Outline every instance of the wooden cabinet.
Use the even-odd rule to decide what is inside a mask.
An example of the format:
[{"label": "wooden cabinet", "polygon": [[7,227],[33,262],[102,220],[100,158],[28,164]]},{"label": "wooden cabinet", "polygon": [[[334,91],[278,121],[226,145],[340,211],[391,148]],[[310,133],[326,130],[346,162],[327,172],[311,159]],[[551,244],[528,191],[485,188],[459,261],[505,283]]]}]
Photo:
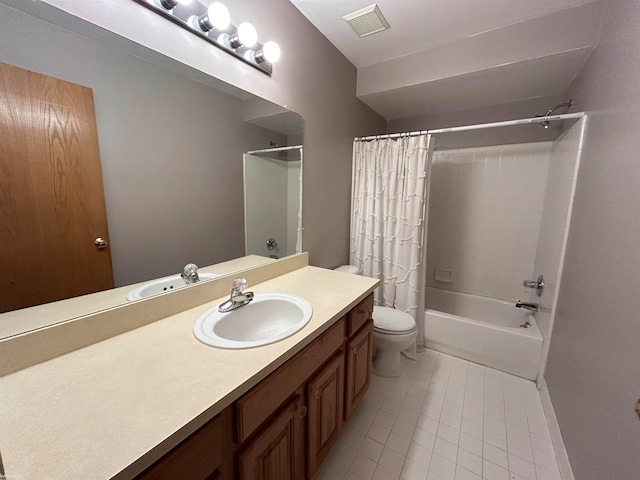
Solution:
[{"label": "wooden cabinet", "polygon": [[307,387],[308,418],[307,449],[307,478],[312,478],[318,467],[327,454],[342,429],[343,423],[344,381],[344,354],[341,350],[329,363],[308,382]]},{"label": "wooden cabinet", "polygon": [[346,355],[345,420],[348,420],[352,413],[364,396],[370,385],[372,362],[373,336],[372,338],[373,323],[371,319],[347,342]]},{"label": "wooden cabinet", "polygon": [[238,456],[238,478],[242,480],[296,480],[304,478],[304,417],[306,413],[306,408],[303,403],[302,398],[299,394],[282,409],[274,419],[252,440],[245,447]]}]

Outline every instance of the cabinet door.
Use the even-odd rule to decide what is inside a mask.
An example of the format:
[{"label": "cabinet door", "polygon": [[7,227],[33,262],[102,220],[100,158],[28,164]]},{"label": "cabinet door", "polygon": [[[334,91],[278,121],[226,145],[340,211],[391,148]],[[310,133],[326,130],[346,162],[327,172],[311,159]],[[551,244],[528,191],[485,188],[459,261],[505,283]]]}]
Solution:
[{"label": "cabinet door", "polygon": [[265,426],[261,433],[248,444],[238,457],[239,471],[239,479],[244,480],[298,480],[304,478],[304,454],[305,450],[304,427],[304,418],[307,410],[299,394],[295,399],[286,405],[274,419]]},{"label": "cabinet door", "polygon": [[353,411],[362,399],[369,387],[370,383],[372,363],[372,342],[373,322],[369,321],[364,325],[360,331],[350,339],[347,345],[346,360],[346,377],[345,420],[348,420]]},{"label": "cabinet door", "polygon": [[307,383],[308,411],[308,424],[307,436],[308,440],[307,463],[308,478],[312,478],[317,468],[325,457],[342,429],[343,423],[344,377],[344,354],[342,350]]}]

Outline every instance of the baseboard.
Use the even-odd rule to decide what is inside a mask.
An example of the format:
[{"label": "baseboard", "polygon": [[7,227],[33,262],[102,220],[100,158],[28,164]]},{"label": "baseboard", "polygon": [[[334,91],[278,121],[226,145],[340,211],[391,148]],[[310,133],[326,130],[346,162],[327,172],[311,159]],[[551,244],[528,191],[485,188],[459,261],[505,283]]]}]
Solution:
[{"label": "baseboard", "polygon": [[550,432],[552,441],[556,455],[562,480],[575,480],[574,476],[565,446],[549,393],[545,380],[543,378],[539,385],[540,396]]}]

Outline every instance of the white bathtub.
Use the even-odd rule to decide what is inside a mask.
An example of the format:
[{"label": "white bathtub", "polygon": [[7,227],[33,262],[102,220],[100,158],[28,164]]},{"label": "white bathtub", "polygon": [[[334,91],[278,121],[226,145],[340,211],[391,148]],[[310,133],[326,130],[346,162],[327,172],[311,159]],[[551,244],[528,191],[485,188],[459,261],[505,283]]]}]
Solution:
[{"label": "white bathtub", "polygon": [[[538,371],[543,340],[535,319],[535,315],[523,309],[515,309],[515,303],[429,287],[427,290],[425,324],[425,343],[426,347],[484,365],[531,380],[535,379]],[[531,324],[531,328],[519,328],[528,320]]]}]

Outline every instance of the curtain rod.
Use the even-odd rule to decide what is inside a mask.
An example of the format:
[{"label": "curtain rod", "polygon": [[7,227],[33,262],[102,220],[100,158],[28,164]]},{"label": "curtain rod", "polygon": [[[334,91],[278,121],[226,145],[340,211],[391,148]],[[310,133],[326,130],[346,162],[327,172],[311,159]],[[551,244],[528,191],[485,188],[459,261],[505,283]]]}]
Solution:
[{"label": "curtain rod", "polygon": [[576,119],[584,116],[584,112],[577,112],[579,113],[563,114],[529,118],[491,123],[479,124],[437,129],[390,134],[385,134],[362,137],[355,137],[353,141],[366,141],[378,139],[396,138],[410,136],[416,136],[426,134],[435,134],[457,132],[507,126],[535,123],[539,123],[545,121],[551,121],[571,119]]},{"label": "curtain rod", "polygon": [[297,146],[277,147],[266,149],[247,151],[246,153],[248,154],[267,153],[285,151],[298,149],[302,149],[304,147],[301,145],[295,145]]}]

